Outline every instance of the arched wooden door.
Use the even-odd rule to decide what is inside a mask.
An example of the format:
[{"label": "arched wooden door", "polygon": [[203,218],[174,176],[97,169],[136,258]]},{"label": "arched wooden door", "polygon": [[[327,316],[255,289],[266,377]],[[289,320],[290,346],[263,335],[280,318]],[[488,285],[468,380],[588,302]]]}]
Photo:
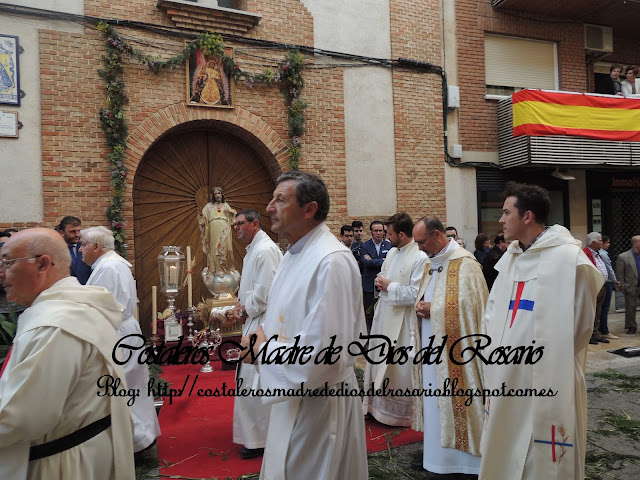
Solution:
[{"label": "arched wooden door", "polygon": [[[171,133],[154,144],[144,156],[137,170],[133,184],[134,230],[135,238],[135,271],[138,290],[140,322],[144,331],[149,331],[151,320],[151,293],[153,284],[160,289],[157,258],[165,245],[181,246],[186,256],[186,248],[189,244],[196,261],[193,278],[193,301],[196,305],[200,300],[211,296],[201,280],[201,273],[206,264],[206,259],[202,250],[201,237],[197,221],[197,214],[208,201],[208,194],[215,185],[224,188],[227,203],[237,211],[243,208],[255,208],[261,215],[263,227],[272,238],[276,238],[270,229],[271,223],[265,212],[266,207],[272,196],[274,183],[263,161],[253,148],[241,139],[229,133],[208,129],[192,129],[187,131]],[[233,233],[234,261],[237,269],[240,273],[245,249],[237,240]],[[186,288],[181,290],[175,305],[184,312],[187,306]],[[166,307],[166,298],[158,292],[158,310]]]}]

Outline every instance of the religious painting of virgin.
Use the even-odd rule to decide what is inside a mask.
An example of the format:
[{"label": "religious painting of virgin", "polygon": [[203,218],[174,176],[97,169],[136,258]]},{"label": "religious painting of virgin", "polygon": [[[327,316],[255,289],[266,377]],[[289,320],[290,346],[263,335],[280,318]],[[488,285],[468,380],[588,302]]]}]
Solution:
[{"label": "religious painting of virgin", "polygon": [[[205,56],[202,50],[198,48],[190,56],[187,67],[187,102],[191,105],[224,108],[233,108],[233,83],[229,74],[225,70],[221,56]],[[232,55],[232,49],[226,47],[225,51],[227,55]]]},{"label": "religious painting of virgin", "polygon": [[19,70],[18,59],[18,36],[13,36],[0,34],[0,104],[16,105],[20,106]]}]

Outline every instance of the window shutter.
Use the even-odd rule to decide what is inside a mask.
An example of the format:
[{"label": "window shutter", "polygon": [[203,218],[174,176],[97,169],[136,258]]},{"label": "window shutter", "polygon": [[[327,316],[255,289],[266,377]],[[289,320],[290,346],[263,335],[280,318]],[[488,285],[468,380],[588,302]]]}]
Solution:
[{"label": "window shutter", "polygon": [[535,88],[553,90],[557,89],[556,80],[556,74],[555,47],[553,42],[549,42],[509,37],[485,35],[485,59],[486,85],[504,86],[518,88]]}]

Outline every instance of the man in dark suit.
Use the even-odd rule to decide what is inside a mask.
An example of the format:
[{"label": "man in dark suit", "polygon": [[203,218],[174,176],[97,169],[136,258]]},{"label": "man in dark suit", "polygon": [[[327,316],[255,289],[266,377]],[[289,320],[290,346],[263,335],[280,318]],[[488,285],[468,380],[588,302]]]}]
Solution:
[{"label": "man in dark suit", "polygon": [[618,255],[616,263],[616,276],[619,282],[619,290],[625,295],[625,328],[628,334],[633,334],[637,333],[636,310],[637,301],[640,296],[640,285],[638,281],[640,274],[640,234],[631,238],[631,249]]},{"label": "man in dark suit", "polygon": [[497,277],[498,273],[494,268],[498,261],[504,253],[509,245],[510,242],[506,241],[503,234],[498,234],[494,240],[494,246],[485,256],[482,265],[482,270],[489,290],[490,290]]},{"label": "man in dark suit", "polygon": [[66,242],[71,255],[71,263],[70,274],[78,279],[80,284],[85,285],[91,273],[91,267],[82,261],[82,255],[79,251],[80,245],[80,239],[81,221],[78,217],[70,216],[65,216],[60,223],[57,230]]},{"label": "man in dark suit", "polygon": [[384,232],[383,222],[375,221],[370,224],[370,229],[372,238],[361,245],[360,250],[361,257],[360,262],[362,266],[362,278],[364,309],[365,308],[367,328],[370,331],[373,318],[373,310],[372,306],[375,302],[374,291],[375,293],[374,282],[376,277],[379,272],[388,252],[392,247],[389,241],[383,240]]}]

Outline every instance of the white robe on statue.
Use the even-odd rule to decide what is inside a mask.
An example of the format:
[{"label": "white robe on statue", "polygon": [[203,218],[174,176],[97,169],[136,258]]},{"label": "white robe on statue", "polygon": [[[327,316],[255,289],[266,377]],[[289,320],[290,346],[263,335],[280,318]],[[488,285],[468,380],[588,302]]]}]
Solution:
[{"label": "white robe on statue", "polygon": [[[142,335],[139,323],[134,316],[137,300],[135,281],[131,273],[131,264],[116,252],[111,249],[97,259],[92,266],[92,273],[85,285],[102,286],[111,292],[124,309],[122,313],[122,323],[117,332],[118,338],[122,338],[128,335]],[[160,427],[155,408],[153,395],[148,394],[149,372],[147,364],[139,365],[137,355],[131,355],[131,351],[122,349],[124,358],[131,356],[128,362],[123,366],[128,387],[138,389],[140,396],[136,398],[134,404],[130,407],[134,424],[133,444],[135,452],[141,451],[151,445],[160,434]],[[132,337],[126,343],[135,346],[142,345],[143,341]]]},{"label": "white robe on statue", "polygon": [[[10,480],[39,479],[54,480],[82,479],[103,480],[126,480],[135,478],[132,442],[132,424],[126,397],[98,396],[97,382],[102,375],[110,375],[126,384],[122,368],[112,361],[112,350],[117,340],[116,331],[122,320],[120,307],[109,292],[102,288],[81,286],[75,277],[66,277],[38,295],[30,307],[20,316],[11,354],[0,381],[0,478]],[[81,444],[59,453],[38,460],[28,461],[30,447],[59,439],[111,414],[112,426]]]},{"label": "white robe on statue", "polygon": [[[424,268],[427,261],[427,255],[419,249],[412,238],[409,243],[400,248],[394,248],[390,250],[382,266],[380,275],[391,280],[387,290],[379,292],[379,299],[376,305],[370,335],[385,335],[392,343],[397,340],[396,346],[410,345],[410,323],[416,319],[415,305]],[[364,414],[369,413],[381,423],[394,426],[411,426],[414,399],[410,396],[364,396],[363,403]],[[364,391],[368,390],[374,381],[376,389],[381,387],[386,377],[389,381],[387,389],[410,389],[412,385],[411,364],[389,364],[385,362],[378,364],[367,363],[364,378]],[[378,347],[386,344],[384,340],[370,339],[368,348],[374,361],[383,351]]]},{"label": "white robe on statue", "polygon": [[[483,366],[478,356],[464,365],[456,365],[449,360],[449,347],[459,338],[483,333],[483,314],[488,295],[486,283],[480,266],[474,256],[451,239],[446,248],[430,259],[420,287],[419,299],[431,303],[430,318],[421,318],[421,329],[415,334],[423,349],[430,345],[440,346],[444,335],[448,335],[447,348],[443,353],[439,364],[417,364],[414,369],[415,388],[443,389],[446,380],[457,380],[457,389],[482,389],[483,383],[482,373]],[[424,430],[423,467],[431,472],[441,474],[455,473],[478,474],[480,467],[479,451],[483,424],[483,406],[481,398],[474,398],[470,406],[464,405],[467,397],[426,396],[417,400],[414,430]],[[458,358],[462,348],[473,345],[478,337],[472,337],[463,341],[454,351]]]},{"label": "white robe on statue", "polygon": [[[259,389],[298,389],[304,381],[304,388],[339,388],[343,382],[346,388],[358,388],[353,367],[357,359],[346,351],[349,343],[357,340],[366,329],[362,300],[360,272],[352,253],[335,238],[323,222],[289,248],[278,268],[270,294],[264,326],[267,338],[277,335],[279,340],[270,342],[267,348],[268,355],[278,348],[293,344],[295,336],[300,336],[299,346],[314,347],[313,356],[317,355],[321,349],[330,345],[332,336],[336,336],[335,346],[344,346],[337,361],[332,365],[310,361],[302,365],[298,362],[283,365],[258,363]],[[260,476],[261,480],[366,480],[368,476],[364,422],[359,396],[288,396],[264,397],[263,401],[272,404],[266,447]]]},{"label": "white robe on statue", "polygon": [[533,365],[485,365],[485,386],[490,389],[499,388],[505,383],[507,389],[553,389],[557,396],[520,397],[492,396],[486,410],[481,450],[483,455],[480,476],[483,480],[566,480],[583,478],[586,447],[587,399],[584,373],[588,343],[592,332],[596,298],[604,279],[580,248],[580,241],[574,239],[566,228],[555,224],[541,235],[524,253],[518,242],[513,242],[495,267],[499,274],[490,294],[485,315],[487,334],[493,339],[490,348],[485,350],[487,356],[498,346],[531,346],[544,349],[541,359]]},{"label": "white robe on statue", "polygon": [[[243,337],[254,331],[264,322],[264,313],[267,307],[267,301],[275,273],[282,258],[282,253],[278,247],[263,230],[259,230],[251,242],[246,248],[247,252],[243,260],[243,266],[240,287],[238,294],[239,303],[244,306],[248,316],[243,326]],[[244,446],[249,449],[263,448],[265,445],[271,407],[263,403],[261,397],[249,396],[235,396],[234,401],[233,434],[233,442]],[[257,367],[249,364],[240,363],[237,379],[242,379],[242,389],[253,387],[257,379]]]}]

